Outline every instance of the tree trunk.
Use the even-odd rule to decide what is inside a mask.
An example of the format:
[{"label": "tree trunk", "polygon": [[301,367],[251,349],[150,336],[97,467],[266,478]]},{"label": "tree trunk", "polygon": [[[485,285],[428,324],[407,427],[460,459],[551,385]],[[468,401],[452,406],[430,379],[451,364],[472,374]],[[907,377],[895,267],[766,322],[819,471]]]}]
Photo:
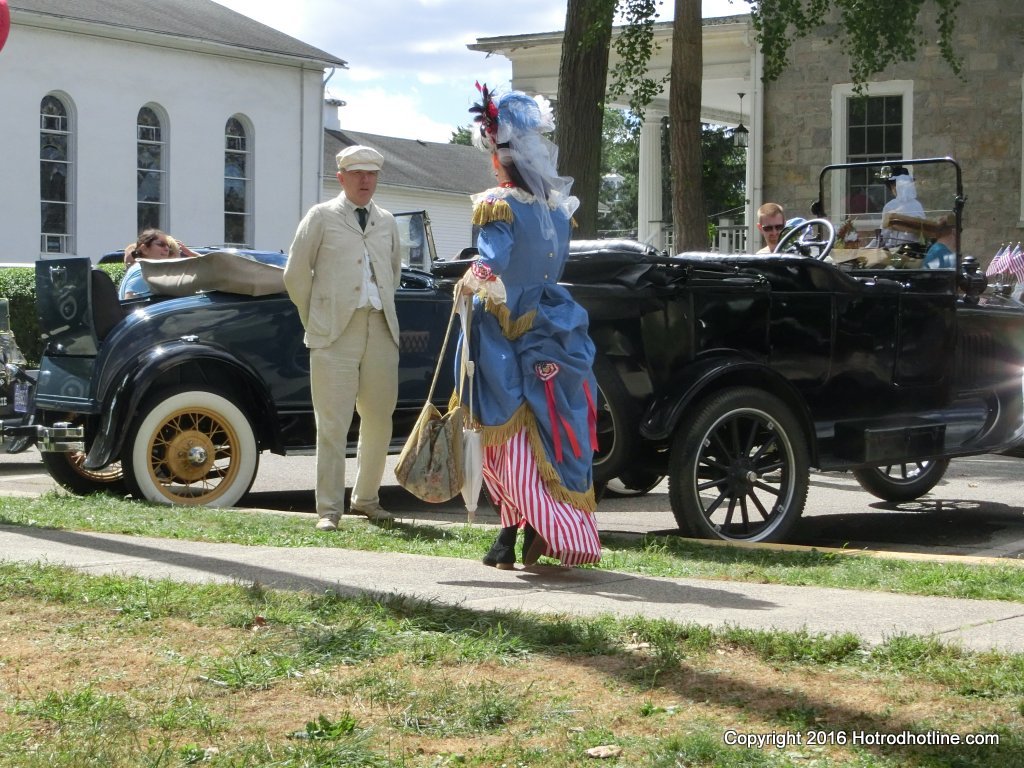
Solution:
[{"label": "tree trunk", "polygon": [[676,0],[675,5],[670,82],[670,148],[673,171],[673,208],[674,252],[693,250],[708,250],[708,239],[702,177],[701,139],[702,57],[702,33],[701,0]]},{"label": "tree trunk", "polygon": [[559,148],[559,173],[574,178],[573,193],[582,201],[575,217],[578,227],[573,234],[581,238],[597,237],[598,197],[599,193],[603,110],[608,70],[609,52],[615,5],[614,0],[568,0],[559,75],[555,141]]}]

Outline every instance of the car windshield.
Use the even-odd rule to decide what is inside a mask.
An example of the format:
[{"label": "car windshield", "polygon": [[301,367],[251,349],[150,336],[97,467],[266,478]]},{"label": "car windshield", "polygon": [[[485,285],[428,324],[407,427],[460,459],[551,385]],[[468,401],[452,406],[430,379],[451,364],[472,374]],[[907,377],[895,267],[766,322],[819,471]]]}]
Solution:
[{"label": "car windshield", "polygon": [[837,229],[837,242],[833,257],[835,261],[853,266],[911,268],[956,269],[958,249],[956,200],[958,193],[957,166],[951,162],[939,161],[903,164],[899,161],[883,161],[829,167],[823,171],[820,181],[822,200],[827,217]]},{"label": "car windshield", "polygon": [[430,251],[430,241],[427,236],[427,230],[429,223],[425,211],[396,213],[395,218],[398,227],[402,254],[402,266],[428,270],[433,260],[433,255]]}]

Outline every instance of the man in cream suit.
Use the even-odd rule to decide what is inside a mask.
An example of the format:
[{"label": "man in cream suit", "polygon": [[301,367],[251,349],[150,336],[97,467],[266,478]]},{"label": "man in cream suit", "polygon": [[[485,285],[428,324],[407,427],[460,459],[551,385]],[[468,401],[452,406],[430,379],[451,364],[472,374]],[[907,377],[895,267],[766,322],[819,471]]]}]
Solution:
[{"label": "man in cream suit", "polygon": [[392,433],[392,414],[397,401],[399,327],[393,298],[402,274],[399,233],[393,216],[372,202],[384,157],[372,148],[356,145],[337,153],[338,177],[343,192],[335,199],[313,206],[299,225],[289,253],[283,279],[290,297],[296,306],[305,330],[304,340],[310,351],[311,394],[317,424],[316,503],[319,530],[335,530],[344,508],[346,440],[354,410],[360,414],[356,477],[349,511],[375,521],[389,521],[393,517],[380,506],[378,495]]}]

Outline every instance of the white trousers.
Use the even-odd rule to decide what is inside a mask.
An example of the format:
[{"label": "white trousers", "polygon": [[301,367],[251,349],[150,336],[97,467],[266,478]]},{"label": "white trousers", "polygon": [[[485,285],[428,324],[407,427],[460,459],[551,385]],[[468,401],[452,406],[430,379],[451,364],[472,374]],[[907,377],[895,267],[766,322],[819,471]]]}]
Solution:
[{"label": "white trousers", "polygon": [[365,308],[356,311],[342,335],[328,347],[310,349],[311,392],[317,427],[315,500],[318,515],[336,517],[344,512],[345,475],[348,435],[354,410],[360,415],[360,425],[357,452],[357,471],[351,502],[362,507],[378,503],[378,496],[392,434],[392,415],[397,402],[399,354],[383,313]]}]

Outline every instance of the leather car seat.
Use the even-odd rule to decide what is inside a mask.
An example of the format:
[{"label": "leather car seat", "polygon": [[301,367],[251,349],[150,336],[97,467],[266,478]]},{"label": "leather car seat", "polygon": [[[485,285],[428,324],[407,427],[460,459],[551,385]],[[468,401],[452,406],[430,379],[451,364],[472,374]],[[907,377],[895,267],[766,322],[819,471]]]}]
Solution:
[{"label": "leather car seat", "polygon": [[111,277],[103,269],[90,269],[90,299],[92,310],[94,332],[98,341],[102,341],[114,326],[118,324],[124,318],[126,313],[120,302],[117,289]]}]

